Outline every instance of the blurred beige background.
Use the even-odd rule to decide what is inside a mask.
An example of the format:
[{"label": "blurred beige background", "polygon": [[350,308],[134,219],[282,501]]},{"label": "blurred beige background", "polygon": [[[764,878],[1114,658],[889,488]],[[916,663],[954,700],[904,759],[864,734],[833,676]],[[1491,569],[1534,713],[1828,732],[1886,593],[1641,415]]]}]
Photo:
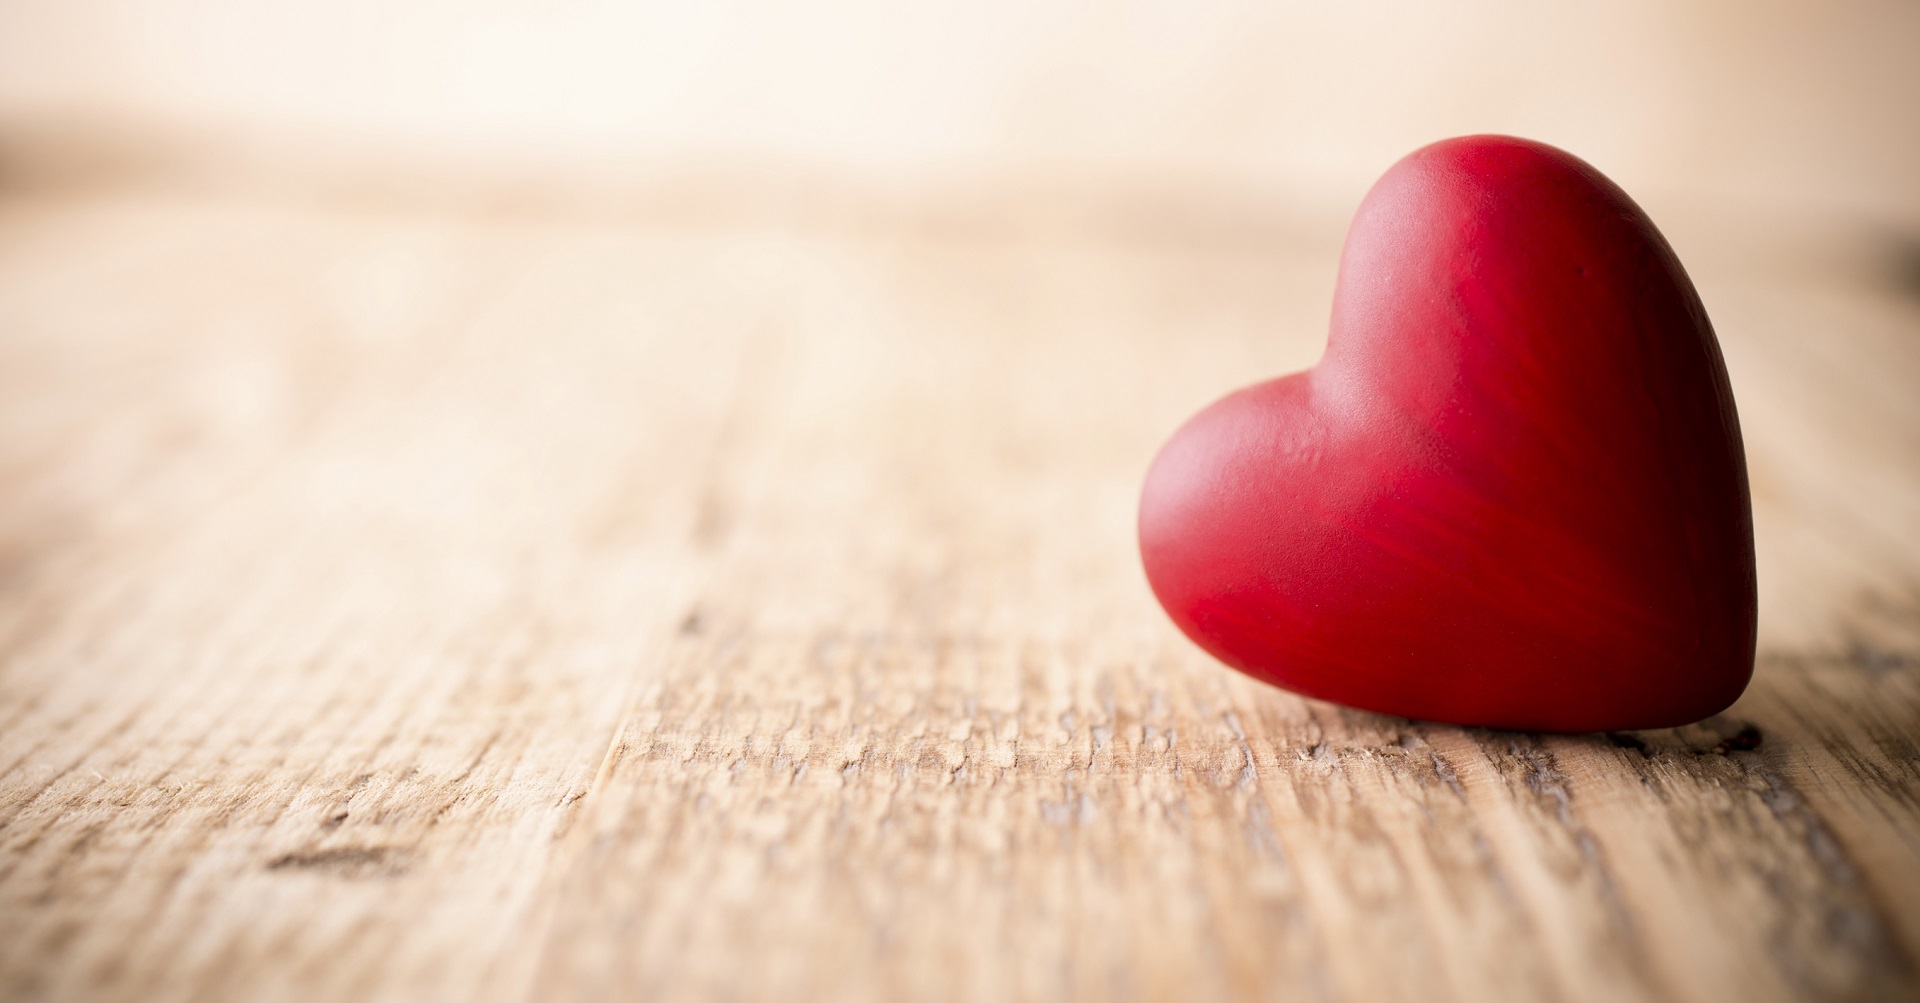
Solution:
[{"label": "blurred beige background", "polygon": [[900,186],[1012,172],[1158,178],[1242,187],[1344,206],[1391,160],[1434,137],[1481,131],[1515,132],[1564,146],[1601,165],[1635,193],[1843,213],[1862,221],[1920,227],[1920,10],[1906,2],[1513,4],[992,2],[971,4],[561,3],[350,0],[322,5],[213,0],[25,2],[0,3],[0,120],[10,137],[127,129],[152,138],[295,143],[333,155],[422,154],[505,169],[557,165],[614,172],[683,161],[770,164]]}]

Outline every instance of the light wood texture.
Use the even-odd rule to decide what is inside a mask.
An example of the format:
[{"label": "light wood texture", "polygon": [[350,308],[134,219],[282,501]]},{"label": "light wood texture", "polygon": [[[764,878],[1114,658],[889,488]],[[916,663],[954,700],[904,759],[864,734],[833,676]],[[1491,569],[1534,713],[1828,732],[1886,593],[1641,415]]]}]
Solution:
[{"label": "light wood texture", "polygon": [[0,995],[10,1000],[1133,999],[1881,1000],[1920,993],[1920,312],[1912,249],[1847,231],[1650,203],[1698,281],[1724,341],[1751,453],[1762,563],[1763,653],[1753,688],[1724,716],[1678,731],[1560,738],[1425,725],[1312,703],[1234,676],[1179,639],[1145,591],[1130,536],[1138,477],[1173,424],[1227,388],[1311,362],[1318,352],[1345,210],[1300,212],[1228,195],[984,184],[923,201],[755,180],[651,181],[579,205],[536,185],[450,191],[350,176],[253,186],[180,171],[24,172],[0,196]]}]

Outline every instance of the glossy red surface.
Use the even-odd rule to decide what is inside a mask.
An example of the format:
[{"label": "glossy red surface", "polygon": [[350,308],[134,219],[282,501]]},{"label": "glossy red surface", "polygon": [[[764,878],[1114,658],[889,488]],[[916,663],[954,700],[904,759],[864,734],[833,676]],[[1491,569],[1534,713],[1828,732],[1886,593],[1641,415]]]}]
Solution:
[{"label": "glossy red surface", "polygon": [[1724,709],[1745,689],[1754,661],[1756,598],[1751,512],[1737,414],[1718,345],[1701,302],[1673,252],[1638,206],[1593,167],[1551,146],[1506,137],[1475,136],[1434,143],[1394,165],[1362,202],[1343,251],[1326,354],[1314,368],[1235,392],[1192,418],[1163,449],[1148,474],[1138,525],[1151,587],[1179,627],[1213,655],[1248,674],[1306,695],[1406,717],[1506,728],[1581,731],[1678,726]]}]

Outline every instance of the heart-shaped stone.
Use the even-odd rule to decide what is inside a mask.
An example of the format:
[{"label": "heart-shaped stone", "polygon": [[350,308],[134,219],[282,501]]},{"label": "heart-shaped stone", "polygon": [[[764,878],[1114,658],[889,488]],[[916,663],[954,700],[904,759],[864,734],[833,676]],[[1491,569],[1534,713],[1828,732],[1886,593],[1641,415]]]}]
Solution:
[{"label": "heart-shaped stone", "polygon": [[1153,462],[1142,498],[1139,533],[1146,573],[1159,600],[1185,634],[1232,667],[1302,694],[1400,716],[1480,726],[1567,731],[1647,728],[1687,724],[1725,708],[1745,689],[1755,652],[1756,593],[1751,511],[1736,410],[1718,344],[1700,300],[1670,246],[1624,192],[1585,162],[1543,143],[1477,135],[1435,143],[1398,162],[1369,192],[1346,236],[1325,357],[1312,369],[1246,388],[1211,405],[1181,428]]}]

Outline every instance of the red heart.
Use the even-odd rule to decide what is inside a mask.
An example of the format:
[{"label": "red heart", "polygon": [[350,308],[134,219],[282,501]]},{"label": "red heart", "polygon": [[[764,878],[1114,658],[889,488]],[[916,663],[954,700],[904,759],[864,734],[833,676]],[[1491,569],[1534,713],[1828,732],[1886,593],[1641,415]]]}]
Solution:
[{"label": "red heart", "polygon": [[1735,406],[1717,342],[1701,302],[1671,248],[1628,196],[1588,164],[1551,146],[1502,136],[1473,136],[1435,143],[1398,162],[1367,195],[1346,237],[1325,357],[1312,369],[1247,388],[1218,401],[1182,426],[1153,463],[1142,498],[1139,527],[1144,566],[1157,597],[1181,629],[1213,655],[1248,674],[1312,697],[1413,718],[1495,727],[1571,731],[1668,727],[1723,710],[1745,689],[1755,652],[1756,590],[1750,500]]}]

